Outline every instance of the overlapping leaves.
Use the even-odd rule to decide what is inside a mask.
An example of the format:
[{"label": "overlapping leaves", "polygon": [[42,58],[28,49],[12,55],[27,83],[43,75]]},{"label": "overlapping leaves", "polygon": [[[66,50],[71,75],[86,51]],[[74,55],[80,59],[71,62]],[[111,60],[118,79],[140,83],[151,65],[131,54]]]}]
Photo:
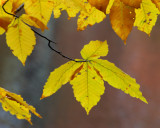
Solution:
[{"label": "overlapping leaves", "polygon": [[4,110],[7,111],[8,111],[13,115],[17,115],[15,116],[19,119],[23,119],[27,120],[30,124],[32,124],[31,119],[31,115],[30,111],[31,112],[40,118],[42,117],[37,113],[35,108],[32,106],[26,103],[21,96],[14,93],[12,93],[0,87],[0,101]]},{"label": "overlapping leaves", "polygon": [[[157,16],[160,14],[159,10],[160,8],[160,4],[159,0],[101,0],[0,0],[0,34],[2,34],[6,31],[6,35],[7,43],[11,50],[12,50],[14,55],[18,57],[18,58],[22,63],[24,65],[27,58],[32,52],[36,43],[35,40],[35,36],[29,26],[33,26],[42,30],[48,29],[46,24],[49,22],[52,12],[53,12],[55,18],[60,18],[61,12],[65,10],[70,18],[75,17],[79,14],[77,22],[77,30],[83,30],[89,25],[91,26],[104,20],[107,14],[109,14],[111,23],[113,29],[121,39],[125,42],[134,25],[140,30],[150,35],[151,31],[157,20]],[[24,5],[25,14],[24,14],[17,19],[15,17],[8,14],[3,10],[2,5],[6,2],[4,1],[8,1],[5,6],[5,10],[9,13],[16,14],[18,9]],[[27,31],[22,31],[23,28],[26,28]],[[14,47],[10,44],[15,44],[17,47]],[[26,45],[27,40],[31,43]],[[25,42],[24,38],[28,39],[26,40]],[[10,30],[14,30],[11,32]],[[13,39],[9,38],[13,37]],[[17,41],[15,40],[20,39]]]},{"label": "overlapping leaves", "polygon": [[[53,12],[55,18],[59,18],[62,11],[66,11],[69,17],[69,19],[73,17],[78,17],[77,24],[77,30],[84,30],[88,25],[91,26],[104,20],[107,14],[109,15],[112,27],[119,37],[126,42],[127,38],[131,31],[134,25],[140,30],[150,35],[152,29],[156,22],[157,17],[160,13],[160,0],[0,0],[0,35],[6,32],[6,36],[7,44],[10,48],[15,56],[25,65],[26,59],[32,52],[36,43],[36,39],[34,33],[30,27],[31,26],[41,29],[43,31],[46,29],[52,13]],[[104,81],[106,81],[112,86],[123,91],[133,97],[139,98],[141,100],[147,103],[146,99],[142,95],[142,94],[139,90],[140,87],[133,78],[123,72],[113,64],[106,60],[99,59],[100,56],[106,56],[108,52],[108,47],[106,42],[92,41],[82,49],[81,54],[83,58],[82,60],[76,59],[80,62],[71,61],[61,66],[53,71],[49,77],[47,82],[44,88],[43,93],[41,98],[47,97],[53,94],[65,84],[68,82],[71,84],[76,98],[81,104],[85,109],[88,114],[90,109],[97,104],[100,99],[100,97],[104,92],[105,88],[104,85]],[[29,111],[40,117],[33,107],[27,104],[20,96],[13,93],[9,92],[2,88],[0,88],[0,101],[3,107],[7,111],[9,111],[20,119],[27,119],[30,123],[31,117]],[[14,15],[16,15],[18,10],[24,6],[25,13],[18,17]],[[2,7],[6,1],[8,2],[4,5],[5,11]]]},{"label": "overlapping leaves", "polygon": [[81,55],[83,59],[78,61],[84,61],[85,59],[85,62],[78,62],[70,61],[67,63],[54,70],[50,75],[44,87],[43,92],[41,99],[42,99],[49,96],[53,94],[65,84],[68,82],[72,85],[73,91],[77,101],[79,101],[81,104],[85,109],[88,115],[92,107],[96,105],[99,101],[100,100],[100,96],[104,93],[105,89],[104,85],[104,81],[106,81],[112,86],[118,89],[120,89],[131,96],[134,97],[138,98],[146,103],[147,103],[146,99],[142,96],[142,94],[139,89],[140,88],[139,84],[137,84],[135,80],[115,66],[114,64],[106,60],[99,59],[99,57],[104,56],[106,56],[108,52],[108,46],[106,41],[103,42],[99,41],[92,41],[87,45],[85,45],[83,49],[81,51]]}]

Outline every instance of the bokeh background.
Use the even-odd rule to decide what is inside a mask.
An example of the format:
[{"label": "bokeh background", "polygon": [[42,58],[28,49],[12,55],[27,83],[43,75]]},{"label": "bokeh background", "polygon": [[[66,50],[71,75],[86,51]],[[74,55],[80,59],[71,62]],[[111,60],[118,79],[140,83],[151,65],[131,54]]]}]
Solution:
[{"label": "bokeh background", "polygon": [[107,40],[109,45],[109,55],[104,59],[107,59],[115,64],[124,71],[136,79],[141,86],[140,90],[142,91],[149,103],[148,105],[137,99],[133,98],[119,90],[116,89],[105,83],[106,90],[99,103],[91,110],[89,115],[87,116],[85,111],[75,99],[71,85],[67,84],[62,87],[57,93],[48,98],[41,100],[39,100],[41,96],[43,87],[51,71],[68,61],[52,51],[51,51],[47,45],[47,41],[37,36],[37,43],[33,52],[30,57],[28,57],[25,68],[23,67],[20,61],[14,56],[12,54],[5,41],[5,35],[0,36],[0,86],[14,93],[21,94],[28,103],[36,107],[38,112],[43,116],[43,119],[39,119],[33,115],[32,118],[33,125],[32,126],[26,121],[20,120],[6,112],[0,106],[0,128],[159,128],[160,126],[160,28],[159,19],[151,34],[150,38],[145,33],[141,32],[134,28],[128,38],[127,45],[124,45],[120,38],[115,33],[112,29],[108,17],[102,22],[86,29],[86,30],[77,32],[76,17],[67,21],[67,15],[64,11],[60,19],[51,19],[48,26],[50,29],[41,34],[43,34],[57,43],[54,47],[56,48],[64,54],[72,58],[81,58],[80,51],[84,45],[89,43],[90,40],[100,40],[102,41]]}]

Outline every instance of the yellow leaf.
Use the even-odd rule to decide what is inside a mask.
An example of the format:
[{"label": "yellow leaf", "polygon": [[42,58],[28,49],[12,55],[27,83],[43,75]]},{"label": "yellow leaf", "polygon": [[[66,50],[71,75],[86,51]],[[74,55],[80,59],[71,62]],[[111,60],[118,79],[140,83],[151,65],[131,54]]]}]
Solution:
[{"label": "yellow leaf", "polygon": [[47,26],[47,24],[50,19],[53,9],[53,0],[25,0],[24,3],[25,6],[24,7],[26,14],[30,16],[35,23],[38,18],[38,21],[40,21],[45,25],[40,26],[42,25],[37,23],[42,30],[42,32],[45,28],[46,29],[48,28],[43,26]]},{"label": "yellow leaf", "polygon": [[89,112],[93,106],[97,105],[100,99],[100,97],[104,92],[105,89],[103,80],[101,78],[96,72],[93,68],[91,64],[89,62],[85,62],[87,63],[84,63],[83,68],[78,74],[71,82],[70,80],[70,84],[73,85],[74,96],[75,96],[77,101],[81,102],[82,107],[84,107],[88,115],[89,113]]},{"label": "yellow leaf", "polygon": [[98,70],[104,80],[106,81],[112,86],[118,89],[120,89],[131,96],[134,97],[138,98],[144,102],[147,103],[146,99],[142,96],[142,94],[139,89],[140,87],[140,85],[136,83],[135,79],[132,78],[127,74],[123,72],[112,63],[106,60],[96,59],[98,60],[94,60],[91,62],[94,68]]},{"label": "yellow leaf", "polygon": [[76,17],[77,13],[80,12],[80,14],[78,18],[77,24],[78,26],[77,30],[83,30],[89,25],[91,26],[102,21],[106,17],[105,14],[89,4],[87,1],[88,0],[66,0],[68,1],[64,0],[54,0],[54,17],[57,18],[61,15],[61,11],[64,10],[66,10],[69,16],[69,18],[74,17]]},{"label": "yellow leaf", "polygon": [[81,56],[84,58],[82,59],[89,60],[89,58],[96,59],[100,57],[101,56],[106,56],[108,52],[108,46],[106,41],[102,42],[97,40],[98,41],[90,41],[90,43],[89,44],[84,46],[84,47],[81,51]]},{"label": "yellow leaf", "polygon": [[71,80],[72,78],[73,76],[74,78],[74,73],[76,70],[77,69],[80,67],[81,67],[82,63],[77,63],[73,61],[71,61],[67,63],[54,70],[50,75],[44,87],[43,92],[41,99],[42,99],[51,95],[56,92],[60,87],[61,89],[61,86],[65,84]]},{"label": "yellow leaf", "polygon": [[139,30],[144,32],[148,34],[149,36],[151,32],[153,27],[155,24],[157,20],[157,18],[160,13],[158,9],[156,8],[155,4],[153,4],[151,0],[142,0],[141,6],[140,8],[135,10],[136,14],[136,19],[134,25],[135,26],[137,26]]},{"label": "yellow leaf", "polygon": [[142,1],[143,0],[119,0],[122,2],[127,5],[135,8],[139,8]]},{"label": "yellow leaf", "polygon": [[[128,75],[123,72],[113,64],[105,60],[97,59],[101,56],[106,56],[108,52],[108,46],[106,41],[103,42],[99,41],[91,41],[89,44],[85,45],[81,52],[83,59],[80,60],[76,59],[76,61],[81,61],[82,62],[78,62],[71,61],[61,66],[51,73],[44,87],[43,92],[41,99],[51,95],[61,88],[61,86],[69,82],[72,86],[76,100],[80,102],[82,106],[83,107],[84,107],[88,115],[92,107],[94,107],[99,101],[101,96],[104,92],[105,88],[104,85],[103,80],[107,81],[110,85],[116,88],[120,89],[131,96],[134,97],[138,98],[146,103],[147,103],[146,99],[142,96],[142,94],[139,89],[140,88],[139,84],[136,83],[135,79],[132,78]],[[82,61],[87,60],[83,63]]]},{"label": "yellow leaf", "polygon": [[110,14],[110,19],[112,26],[113,29],[121,39],[125,42],[126,42],[127,38],[131,31],[135,20],[135,15],[134,8],[132,7],[127,6],[124,4],[119,0],[115,0],[111,9]]},{"label": "yellow leaf", "polygon": [[40,118],[42,118],[36,111],[36,109],[32,106],[26,103],[21,96],[14,93],[12,93],[2,88],[0,88],[0,101],[2,104],[2,106],[5,111],[9,111],[12,115],[17,115],[15,116],[19,119],[24,119],[28,121],[28,122],[32,124],[31,119],[31,115],[30,111],[34,114]]},{"label": "yellow leaf", "polygon": [[24,66],[25,64],[25,60],[26,62],[27,56],[29,56],[31,54],[34,47],[33,47],[36,43],[34,32],[24,23],[23,22],[21,19],[22,18],[17,18],[19,19],[16,19],[10,24],[10,28],[9,26],[7,33],[6,31],[6,36],[7,44],[10,48],[15,56],[21,61]]},{"label": "yellow leaf", "polygon": [[152,0],[152,1],[156,6],[159,10],[160,12],[160,0]]},{"label": "yellow leaf", "polygon": [[42,30],[47,29],[47,27],[43,22],[36,18],[25,14],[23,14],[21,18],[25,23],[31,26],[33,26],[37,28],[41,28],[44,29]]}]

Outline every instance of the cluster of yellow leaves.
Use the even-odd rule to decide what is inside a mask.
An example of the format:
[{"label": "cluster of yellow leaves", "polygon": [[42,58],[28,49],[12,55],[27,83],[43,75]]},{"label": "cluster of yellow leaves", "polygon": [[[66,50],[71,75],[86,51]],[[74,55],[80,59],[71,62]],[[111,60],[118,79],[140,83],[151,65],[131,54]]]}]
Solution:
[{"label": "cluster of yellow leaves", "polygon": [[112,86],[118,89],[120,89],[131,96],[134,97],[138,98],[144,102],[147,103],[146,99],[142,96],[142,94],[139,90],[140,86],[136,82],[135,80],[115,66],[114,64],[106,60],[99,59],[100,56],[106,56],[108,53],[108,46],[106,41],[103,42],[99,41],[92,41],[87,45],[85,45],[83,49],[81,51],[81,55],[83,59],[77,59],[78,61],[82,61],[86,60],[86,62],[78,62],[70,61],[56,69],[51,73],[44,87],[43,92],[41,99],[42,99],[49,96],[53,94],[65,84],[68,82],[72,85],[73,91],[77,101],[79,101],[81,104],[85,109],[88,115],[92,107],[96,105],[100,99],[100,96],[104,93],[105,89],[104,85],[104,81],[106,81]]},{"label": "cluster of yellow leaves", "polygon": [[[100,22],[105,18],[105,14],[88,3],[87,0],[34,0],[0,0],[0,34],[2,34],[6,31],[6,36],[7,44],[10,48],[15,56],[19,57],[18,58],[22,63],[24,66],[28,56],[32,53],[35,43],[36,45],[35,35],[31,28],[28,26],[33,26],[37,28],[39,28],[43,31],[49,28],[47,28],[47,24],[50,19],[52,12],[54,13],[54,17],[57,18],[61,15],[61,10],[66,10],[70,18],[71,17],[75,17],[77,13],[81,12],[78,18],[78,30],[84,30],[88,25],[92,25]],[[16,10],[17,10],[22,6],[24,5],[25,14],[23,14],[18,18],[8,14],[4,11],[2,7],[3,5],[6,1],[8,1],[7,2],[4,7],[7,12],[11,14],[16,14]]]},{"label": "cluster of yellow leaves", "polygon": [[30,124],[32,124],[31,119],[31,115],[30,111],[37,116],[41,118],[41,116],[37,113],[35,108],[32,106],[26,103],[21,96],[10,92],[0,87],[0,101],[2,104],[3,109],[6,111],[11,111],[9,112],[13,115],[17,115],[15,116],[19,119],[23,119],[27,120]]},{"label": "cluster of yellow leaves", "polygon": [[32,52],[34,48],[33,46],[36,44],[36,40],[34,32],[33,32],[29,26],[33,26],[37,28],[40,28],[43,32],[45,28],[46,30],[47,28],[47,24],[50,19],[53,9],[53,0],[8,0],[5,6],[4,7],[7,12],[11,14],[15,14],[17,9],[24,5],[25,13],[18,18],[15,17],[4,12],[2,6],[6,0],[0,0],[0,34],[3,34],[6,30],[6,36],[7,44],[13,52],[14,55],[18,57],[18,58],[22,63],[24,65],[27,58]]},{"label": "cluster of yellow leaves", "polygon": [[[160,13],[160,0],[0,0],[0,35],[6,32],[6,36],[7,44],[10,48],[15,56],[25,65],[26,59],[32,52],[36,43],[35,33],[33,31],[30,27],[31,26],[41,29],[43,31],[46,29],[52,13],[53,12],[55,18],[60,18],[61,12],[65,10],[70,18],[75,17],[79,14],[77,21],[77,30],[83,30],[89,25],[91,26],[104,20],[107,15],[109,15],[111,23],[113,29],[122,40],[126,41],[129,34],[134,26],[137,26],[138,29],[150,35],[152,29],[156,22],[157,17]],[[77,61],[86,61],[84,62],[77,62],[71,61],[61,66],[53,71],[49,77],[47,82],[44,88],[43,93],[41,99],[49,96],[56,92],[62,86],[68,82],[72,85],[75,97],[81,104],[85,109],[88,114],[90,109],[97,104],[100,99],[100,97],[104,92],[105,88],[104,85],[104,81],[106,81],[112,86],[123,91],[133,97],[139,98],[141,100],[147,103],[146,99],[142,95],[142,94],[139,90],[140,87],[133,78],[123,72],[113,64],[106,60],[99,59],[100,56],[106,56],[108,52],[108,46],[106,42],[96,41],[92,41],[82,49],[81,54],[84,59],[77,59]],[[29,111],[40,117],[40,115],[36,113],[34,108],[26,103],[20,96],[0,88],[0,101],[4,109],[11,112],[11,114],[15,114],[19,119],[27,119],[30,123],[31,117]],[[23,5],[25,13],[18,17],[15,17],[18,9],[22,7]],[[5,9],[4,11],[3,6]]]},{"label": "cluster of yellow leaves", "polygon": [[[6,35],[7,43],[10,48],[13,52],[14,55],[18,57],[24,66],[27,58],[32,52],[36,43],[34,33],[29,26],[33,26],[39,28],[43,31],[47,29],[47,24],[50,18],[53,11],[54,18],[59,18],[61,14],[61,11],[65,10],[70,18],[76,17],[79,12],[77,23],[77,30],[83,30],[89,25],[91,26],[104,20],[108,13],[112,27],[119,37],[126,42],[128,36],[132,30],[133,26],[137,26],[138,29],[150,35],[152,29],[156,22],[157,17],[160,13],[160,0],[0,0],[0,34],[3,34],[6,30]],[[8,1],[6,5],[5,4],[5,9],[8,13],[15,14],[17,9],[24,5],[25,14],[21,15],[18,19],[4,12],[2,5],[6,2],[4,1]]]}]

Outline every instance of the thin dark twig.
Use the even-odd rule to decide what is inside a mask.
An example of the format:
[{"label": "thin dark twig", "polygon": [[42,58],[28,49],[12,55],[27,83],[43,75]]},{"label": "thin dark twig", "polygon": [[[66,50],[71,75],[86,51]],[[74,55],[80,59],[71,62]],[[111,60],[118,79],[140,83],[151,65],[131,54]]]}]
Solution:
[{"label": "thin dark twig", "polygon": [[[78,61],[69,57],[68,57],[64,55],[59,51],[58,51],[53,48],[52,49],[51,43],[55,43],[55,42],[42,35],[33,29],[31,30],[39,36],[47,40],[48,42],[48,44],[49,48],[58,54],[62,56],[62,57],[72,61],[79,62],[87,62],[87,60]],[[16,18],[18,18],[20,17],[16,15],[11,13],[7,12],[4,7],[9,0],[7,0],[3,5],[2,7],[3,11],[9,15],[11,15]],[[23,7],[24,5],[17,10],[20,11]],[[29,25],[23,21],[28,27]]]},{"label": "thin dark twig", "polygon": [[51,42],[55,44],[57,44],[55,42],[42,35],[33,29],[31,30],[35,32],[33,33],[35,33],[41,37],[45,39],[49,42]]},{"label": "thin dark twig", "polygon": [[7,0],[2,6],[3,11],[9,15],[11,15],[16,18],[18,18],[20,17],[16,15],[11,13],[7,12],[4,7],[7,3],[9,0]]},{"label": "thin dark twig", "polygon": [[68,57],[64,55],[59,51],[58,51],[53,48],[52,48],[50,40],[48,44],[48,45],[50,49],[52,49],[52,50],[60,55],[65,58],[72,61],[79,62],[87,62],[87,60],[84,60],[78,61],[74,59]]}]

